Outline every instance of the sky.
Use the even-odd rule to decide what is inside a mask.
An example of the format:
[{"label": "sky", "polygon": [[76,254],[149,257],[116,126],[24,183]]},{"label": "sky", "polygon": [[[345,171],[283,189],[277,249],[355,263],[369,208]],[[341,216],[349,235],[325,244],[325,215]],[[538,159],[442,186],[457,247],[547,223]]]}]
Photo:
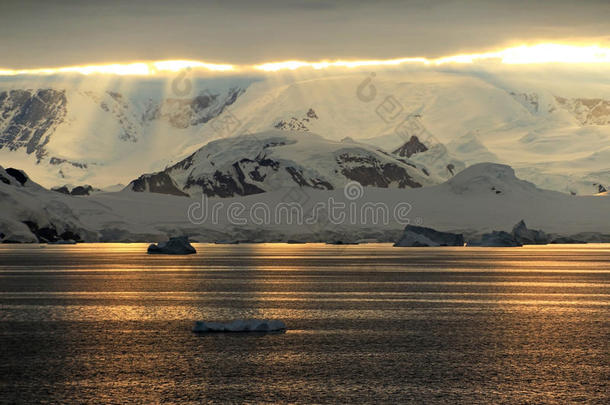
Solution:
[{"label": "sky", "polygon": [[163,1],[159,0],[103,1],[77,0],[0,0],[0,68],[21,69],[150,60],[185,59],[219,63],[252,64],[296,59],[313,61],[328,59],[387,59],[405,57],[422,57],[433,58],[462,53],[483,52],[528,43],[551,42],[610,45],[610,0],[569,1],[565,0],[513,1],[486,0],[456,1],[389,1],[339,0],[335,1],[275,0],[260,1],[242,0],[205,1],[185,0]]}]

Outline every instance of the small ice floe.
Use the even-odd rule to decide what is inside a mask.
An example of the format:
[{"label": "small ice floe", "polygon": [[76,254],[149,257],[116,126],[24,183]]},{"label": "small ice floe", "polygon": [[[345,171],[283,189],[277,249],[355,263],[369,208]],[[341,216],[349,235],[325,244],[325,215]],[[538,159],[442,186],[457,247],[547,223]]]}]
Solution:
[{"label": "small ice floe", "polygon": [[55,241],[47,242],[47,244],[54,245],[70,245],[77,244],[77,242],[73,240],[59,240]]},{"label": "small ice floe", "polygon": [[280,320],[252,319],[246,319],[244,320],[236,320],[224,323],[218,322],[197,321],[192,332],[201,333],[237,332],[279,332],[287,330],[284,322]]},{"label": "small ice floe", "polygon": [[171,237],[167,242],[163,242],[156,244],[151,244],[148,248],[147,252],[150,254],[172,254],[179,255],[192,254],[197,253],[195,249],[189,242],[186,236],[180,237]]}]

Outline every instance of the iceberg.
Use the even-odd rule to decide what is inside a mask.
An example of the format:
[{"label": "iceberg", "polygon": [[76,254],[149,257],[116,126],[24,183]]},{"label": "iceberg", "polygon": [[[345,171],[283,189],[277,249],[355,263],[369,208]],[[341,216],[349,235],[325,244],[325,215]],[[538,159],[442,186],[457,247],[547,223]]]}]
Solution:
[{"label": "iceberg", "polygon": [[252,319],[248,319],[244,320],[236,320],[226,323],[216,322],[196,321],[192,332],[201,333],[237,332],[277,332],[286,330],[286,326],[284,322],[280,320]]},{"label": "iceberg", "polygon": [[468,246],[493,247],[521,247],[523,244],[516,240],[513,234],[507,232],[501,231],[491,231],[493,232],[484,234],[478,239],[473,240],[468,243]]},{"label": "iceberg", "polygon": [[172,254],[179,255],[192,254],[197,253],[195,249],[189,242],[187,236],[183,236],[179,237],[171,237],[167,242],[163,242],[158,244],[153,244],[149,245],[147,252],[150,254]]},{"label": "iceberg", "polygon": [[543,244],[548,244],[550,240],[549,236],[544,232],[540,230],[529,229],[525,223],[523,219],[513,227],[512,234],[516,241],[524,245]]},{"label": "iceberg", "polygon": [[394,247],[419,247],[442,246],[464,246],[464,240],[462,235],[445,232],[440,232],[430,228],[417,226],[407,225],[402,236],[394,245]]}]

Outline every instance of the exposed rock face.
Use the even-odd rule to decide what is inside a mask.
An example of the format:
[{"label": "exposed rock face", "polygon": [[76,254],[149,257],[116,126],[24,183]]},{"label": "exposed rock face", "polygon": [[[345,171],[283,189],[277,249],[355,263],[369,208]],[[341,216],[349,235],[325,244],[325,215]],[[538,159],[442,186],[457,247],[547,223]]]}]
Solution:
[{"label": "exposed rock face", "polygon": [[51,190],[57,192],[68,195],[70,195],[70,191],[68,187],[64,185],[64,186],[52,188]]},{"label": "exposed rock face", "polygon": [[282,130],[299,131],[308,132],[310,130],[307,125],[309,123],[313,120],[317,120],[318,117],[315,111],[311,107],[302,118],[298,118],[294,116],[287,120],[279,120],[274,124],[274,128]]},{"label": "exposed rock face", "polygon": [[57,229],[52,225],[51,226],[39,227],[35,222],[31,221],[25,221],[23,222],[36,237],[39,243],[50,243],[62,241],[66,241],[83,242],[82,238],[76,233],[72,231],[68,230],[58,233]]},{"label": "exposed rock face", "polygon": [[421,247],[444,246],[464,246],[464,240],[463,235],[445,232],[440,232],[430,228],[417,226],[407,225],[402,236],[394,245],[396,247]]},{"label": "exposed rock face", "polygon": [[65,184],[64,186],[52,188],[51,190],[57,192],[68,195],[79,196],[87,196],[91,194],[95,189],[90,185],[77,186],[70,190]]},{"label": "exposed rock face", "polygon": [[493,231],[490,233],[485,233],[479,238],[468,242],[468,246],[493,247],[519,247],[523,245],[516,240],[514,236],[510,233],[503,231]]},{"label": "exposed rock face", "polygon": [[137,142],[142,131],[142,123],[134,113],[133,106],[128,98],[125,97],[120,93],[113,91],[107,91],[101,94],[95,93],[91,91],[85,91],[84,94],[92,99],[104,112],[109,114],[119,124],[121,132],[117,135],[121,141]]},{"label": "exposed rock face", "polygon": [[303,173],[303,169],[299,168],[291,167],[285,167],[286,171],[290,174],[294,182],[303,187],[309,187],[317,189],[328,190],[332,190],[334,189],[333,185],[326,181],[318,178],[307,178]]},{"label": "exposed rock face", "polygon": [[581,125],[606,125],[610,124],[610,100],[606,100],[597,98],[590,99],[584,98],[577,98],[571,99],[560,97],[556,97],[556,101],[560,106],[568,111],[579,121]]},{"label": "exposed rock face", "polygon": [[94,190],[92,186],[90,185],[85,185],[83,186],[77,186],[71,190],[71,195],[77,196],[81,196],[90,195],[93,190]]},{"label": "exposed rock face", "polygon": [[397,183],[399,188],[417,188],[423,185],[413,179],[405,167],[392,162],[386,163],[381,162],[380,159],[372,155],[357,155],[353,153],[344,153],[336,157],[337,162],[342,168],[341,173],[351,180],[356,181],[363,186],[370,186],[386,188],[393,183]]},{"label": "exposed rock face", "polygon": [[466,168],[466,165],[461,161],[452,156],[444,145],[440,143],[432,144],[424,151],[421,150],[411,155],[411,160],[425,167],[429,171],[442,179],[449,179],[459,172]]},{"label": "exposed rock face", "polygon": [[192,254],[197,253],[195,249],[189,242],[186,236],[180,237],[171,237],[167,242],[163,242],[158,244],[153,244],[149,245],[147,252],[150,254],[160,254],[181,255]]},{"label": "exposed rock face", "polygon": [[450,163],[446,165],[446,168],[450,175],[453,176],[455,175],[455,165],[451,163]]},{"label": "exposed rock face", "polygon": [[158,100],[149,99],[142,110],[137,103],[122,94],[115,91],[107,91],[100,94],[90,91],[84,91],[85,95],[90,98],[106,113],[112,116],[112,119],[118,123],[120,128],[119,139],[128,142],[138,142],[143,134],[147,132],[147,125],[153,121],[165,121],[174,128],[183,129],[206,123],[220,114],[245,91],[237,86],[224,92],[213,92],[205,90],[193,97],[169,98]]},{"label": "exposed rock face", "polygon": [[409,158],[413,155],[417,153],[428,151],[428,147],[421,142],[420,141],[417,136],[413,135],[406,143],[397,149],[393,153],[396,155]]},{"label": "exposed rock face", "polygon": [[538,113],[540,110],[540,102],[538,94],[534,93],[520,93],[510,92],[509,94],[512,96],[528,110],[532,113]]},{"label": "exposed rock face", "polygon": [[8,168],[4,171],[12,177],[23,186],[29,179],[27,175],[24,171],[12,168]]},{"label": "exposed rock face", "polygon": [[5,148],[14,151],[23,149],[28,154],[35,154],[38,164],[44,159],[50,159],[48,163],[54,165],[68,164],[84,170],[88,168],[85,162],[68,160],[60,156],[50,156],[46,148],[53,135],[65,121],[75,119],[72,115],[68,118],[68,108],[79,112],[78,100],[82,101],[82,97],[89,98],[99,109],[100,119],[118,124],[118,139],[128,142],[138,142],[148,130],[150,121],[161,120],[168,122],[172,127],[181,129],[206,123],[220,114],[244,92],[243,88],[235,87],[225,91],[215,92],[206,91],[194,97],[184,98],[171,98],[160,100],[150,100],[143,102],[131,99],[115,91],[97,92],[87,91],[76,91],[71,93],[61,90],[47,88],[15,90],[0,92],[0,149]]},{"label": "exposed rock face", "polygon": [[60,165],[64,163],[70,164],[71,166],[82,169],[87,169],[88,165],[84,163],[81,163],[72,161],[68,161],[68,160],[55,157],[51,157],[49,160],[49,164],[54,165]]},{"label": "exposed rock face", "polygon": [[229,106],[233,104],[240,95],[244,93],[243,89],[237,87],[229,89],[226,94],[214,93],[206,91],[193,98],[169,98],[160,103],[151,103],[148,108],[143,117],[143,121],[162,120],[166,121],[175,128],[186,128],[206,123],[220,114]]},{"label": "exposed rock face", "polygon": [[51,89],[39,89],[37,90],[15,90],[0,92],[0,149],[5,148],[12,150],[25,149],[28,154],[35,153],[38,160],[42,159],[46,153],[44,148],[58,125],[63,122],[67,111],[67,101],[65,92]]},{"label": "exposed rock face", "polygon": [[524,221],[522,220],[513,227],[512,234],[515,240],[524,245],[544,244],[548,244],[550,240],[549,236],[543,231],[537,230],[528,229]]},{"label": "exposed rock face", "polygon": [[140,192],[148,191],[149,192],[174,195],[183,196],[189,196],[180,190],[168,174],[164,172],[159,172],[152,174],[146,174],[131,182],[130,186],[133,191]]}]

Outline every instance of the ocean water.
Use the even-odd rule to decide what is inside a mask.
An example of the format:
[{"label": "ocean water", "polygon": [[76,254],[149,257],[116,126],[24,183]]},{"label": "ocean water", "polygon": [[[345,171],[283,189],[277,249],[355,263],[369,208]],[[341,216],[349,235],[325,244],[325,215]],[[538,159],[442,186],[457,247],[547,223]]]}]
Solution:
[{"label": "ocean water", "polygon": [[[0,403],[260,403],[558,403],[610,403],[610,245],[564,245],[516,248],[393,248],[385,243],[353,246],[266,244],[224,245],[196,244],[199,254],[182,257],[146,255],[146,244],[84,244],[68,246],[0,245]],[[289,327],[286,333],[249,335],[235,334],[196,335],[190,331],[195,320],[227,320],[250,317],[283,319]]]}]

